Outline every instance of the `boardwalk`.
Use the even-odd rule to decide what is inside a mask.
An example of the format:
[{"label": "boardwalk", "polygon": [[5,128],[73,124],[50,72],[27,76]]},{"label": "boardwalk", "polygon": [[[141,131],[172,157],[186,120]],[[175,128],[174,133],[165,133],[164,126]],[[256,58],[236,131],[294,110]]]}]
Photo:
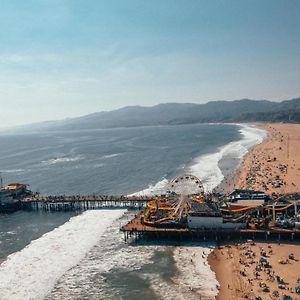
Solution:
[{"label": "boardwalk", "polygon": [[139,197],[131,196],[133,197],[119,196],[69,196],[65,195],[57,196],[33,196],[27,197],[21,200],[22,208],[25,209],[34,210],[57,211],[80,210],[96,209],[105,208],[122,208],[141,209],[145,208],[147,202],[154,198],[143,196]]}]

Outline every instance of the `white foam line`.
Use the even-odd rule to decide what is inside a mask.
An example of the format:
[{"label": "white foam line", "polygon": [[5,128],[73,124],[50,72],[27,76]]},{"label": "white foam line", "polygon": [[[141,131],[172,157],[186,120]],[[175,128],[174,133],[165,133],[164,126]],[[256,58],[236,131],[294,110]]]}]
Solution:
[{"label": "white foam line", "polygon": [[160,195],[165,193],[165,188],[168,183],[168,180],[165,178],[162,179],[162,180],[158,182],[154,185],[151,185],[151,184],[145,189],[135,193],[128,195],[129,196],[141,196],[156,195]]},{"label": "white foam line", "polygon": [[209,265],[207,261],[207,257],[210,252],[213,251],[213,246],[193,246],[177,247],[174,252],[174,257],[176,265],[181,275],[175,279],[178,285],[181,286],[181,289],[191,289],[197,292],[199,297],[202,299],[215,299],[215,296],[217,296],[218,292],[217,286],[219,285],[214,272],[211,270]]},{"label": "white foam line", "polygon": [[252,147],[260,143],[265,139],[267,135],[266,131],[263,130],[250,125],[240,124],[235,124],[241,127],[239,131],[242,135],[242,139],[238,141],[231,142],[222,147],[215,153],[203,155],[195,159],[193,165],[189,168],[189,172],[196,176],[203,182],[206,192],[210,192],[217,186],[221,183],[224,178],[224,176],[219,166],[219,162],[224,156],[229,155],[240,160],[245,156]]},{"label": "white foam line", "polygon": [[16,173],[23,172],[26,170],[22,169],[8,169],[6,170],[0,170],[1,173]]},{"label": "white foam line", "polygon": [[117,153],[113,154],[105,155],[101,158],[107,159],[108,158],[113,158],[121,155],[121,153]]},{"label": "white foam line", "polygon": [[[267,132],[252,125],[240,124],[233,124],[241,127],[239,130],[242,136],[242,140],[231,142],[219,148],[217,152],[200,156],[194,160],[188,171],[199,178],[203,183],[206,192],[210,192],[224,180],[224,176],[219,166],[220,160],[226,155],[231,155],[240,160],[245,156],[252,147],[260,143],[267,137]],[[154,185],[150,185],[145,189],[128,196],[158,195],[165,193],[165,188],[168,183],[168,179],[164,178]]]},{"label": "white foam line", "polygon": [[159,299],[171,300],[176,299],[181,300],[188,299],[193,300],[200,299],[213,300],[218,293],[217,285],[219,285],[216,279],[215,274],[210,268],[207,262],[207,255],[213,250],[212,245],[202,244],[204,245],[196,245],[190,244],[190,246],[177,246],[174,250],[173,256],[177,270],[178,270],[170,279],[170,281],[165,281],[159,273],[154,273],[144,274],[144,277],[150,281],[152,290],[154,291]]},{"label": "white foam line", "polygon": [[40,238],[31,242],[27,247],[9,256],[6,261],[0,265],[0,299],[8,299],[12,300],[27,299],[42,299],[49,293],[59,278],[68,270],[77,264],[84,258],[86,254],[99,240],[107,228],[118,218],[122,216],[125,210],[99,210],[97,211],[88,211],[78,216],[72,218],[66,223],[50,232],[45,234]]},{"label": "white foam line", "polygon": [[65,163],[78,161],[84,159],[83,155],[77,155],[79,156],[69,157],[62,157],[54,158],[44,161],[41,162],[42,165],[52,165],[61,163]]}]

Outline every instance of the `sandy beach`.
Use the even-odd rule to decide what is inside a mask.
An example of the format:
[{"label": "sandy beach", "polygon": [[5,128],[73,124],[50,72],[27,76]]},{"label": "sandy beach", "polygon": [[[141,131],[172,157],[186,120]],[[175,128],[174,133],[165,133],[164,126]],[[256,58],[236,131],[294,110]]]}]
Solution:
[{"label": "sandy beach", "polygon": [[[300,295],[296,295],[295,287],[299,285],[298,280],[300,277],[300,247],[296,244],[286,244],[258,243],[244,242],[246,243],[220,246],[209,255],[208,261],[212,269],[216,274],[217,279],[220,284],[220,290],[217,299],[221,300],[234,299],[249,299],[254,300],[259,296],[263,299],[284,299],[284,295],[292,297],[292,299],[300,299]],[[260,263],[262,257],[267,263]]]},{"label": "sandy beach", "polygon": [[[300,244],[270,244],[262,242],[257,244],[246,243],[238,245],[223,245],[213,251],[209,257],[209,262],[220,284],[220,290],[217,299],[221,300],[234,299],[255,299],[258,295],[263,299],[284,299],[284,295],[288,295],[295,299],[300,299],[300,295],[295,294],[295,287],[300,284],[296,281],[300,278]],[[300,124],[255,124],[268,132],[268,137],[260,144],[255,147],[245,158],[235,177],[236,181],[229,188],[237,188],[261,190],[268,194],[278,194],[299,192],[300,176]],[[258,262],[262,257],[267,260],[271,268],[266,268]],[[289,259],[289,254],[293,254],[295,259]],[[267,256],[263,255],[265,251]]]},{"label": "sandy beach", "polygon": [[257,126],[267,131],[268,135],[267,139],[262,143],[256,146],[245,158],[238,173],[238,179],[235,185],[235,188],[242,188],[260,190],[270,194],[274,193],[278,194],[299,192],[300,176],[300,124],[258,124]]}]

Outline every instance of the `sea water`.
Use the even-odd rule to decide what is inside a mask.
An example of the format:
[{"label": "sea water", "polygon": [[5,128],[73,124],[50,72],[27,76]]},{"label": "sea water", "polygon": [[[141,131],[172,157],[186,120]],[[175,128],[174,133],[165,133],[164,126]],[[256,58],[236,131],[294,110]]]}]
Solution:
[{"label": "sea water", "polygon": [[[119,230],[120,226],[133,217],[132,213],[121,210],[101,210],[86,212],[77,216],[72,213],[17,212],[11,215],[0,215],[0,262],[0,299],[162,299],[200,299],[213,299],[217,293],[217,280],[207,264],[206,258],[213,246],[212,244],[155,244],[133,245],[125,244]],[[165,186],[173,176],[183,173],[193,173],[203,181],[206,191],[210,191],[222,181],[225,173],[221,166],[226,165],[227,170],[232,171],[250,148],[264,139],[266,133],[252,126],[238,125],[207,124],[203,125],[162,126],[131,128],[58,132],[48,132],[19,135],[0,136],[0,169],[7,182],[22,182],[30,184],[32,189],[43,194],[131,194],[138,193],[147,194],[164,192]],[[223,160],[232,162],[228,167]]]}]

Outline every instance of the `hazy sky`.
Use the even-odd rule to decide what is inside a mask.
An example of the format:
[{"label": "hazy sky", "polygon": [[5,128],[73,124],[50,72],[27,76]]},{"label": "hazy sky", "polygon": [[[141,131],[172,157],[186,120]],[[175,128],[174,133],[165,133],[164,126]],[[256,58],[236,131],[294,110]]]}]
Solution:
[{"label": "hazy sky", "polygon": [[0,0],[0,127],[45,120],[83,115],[92,112],[117,108],[127,105],[152,105],[163,102],[205,102],[210,100],[247,98],[280,100],[300,96],[300,1],[296,0],[238,0],[234,1],[168,0],[122,0],[118,1],[84,0],[35,0]]}]

